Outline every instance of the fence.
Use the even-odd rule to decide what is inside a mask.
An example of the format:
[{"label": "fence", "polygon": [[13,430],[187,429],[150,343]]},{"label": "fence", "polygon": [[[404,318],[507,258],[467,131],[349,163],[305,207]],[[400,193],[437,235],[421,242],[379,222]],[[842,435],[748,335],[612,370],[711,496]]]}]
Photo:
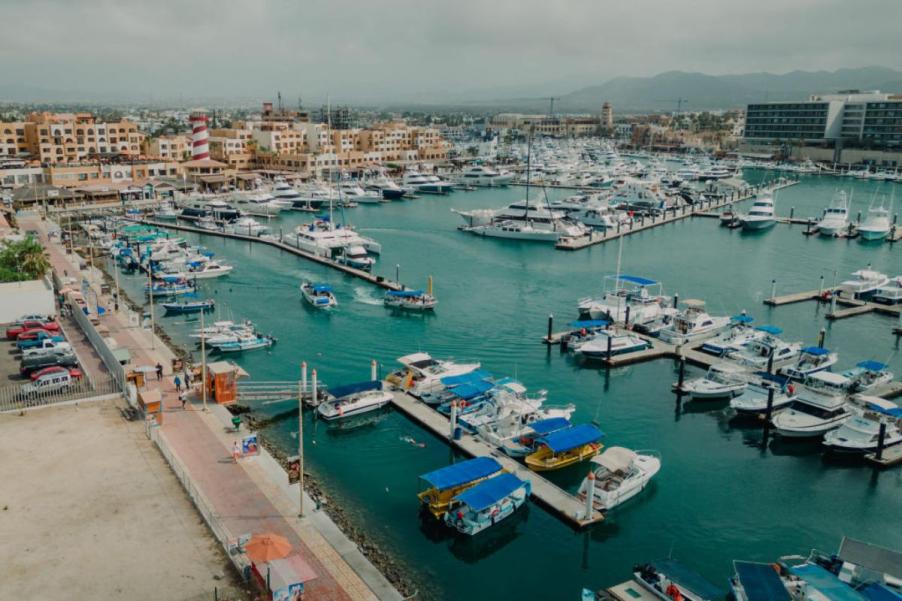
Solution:
[{"label": "fence", "polygon": [[10,385],[0,387],[0,412],[18,411],[40,407],[95,398],[110,395],[122,395],[122,389],[118,381],[111,377],[105,376],[101,378],[95,378],[93,382],[85,378],[74,380],[70,385],[56,390],[28,393],[23,390],[24,384]]},{"label": "fence", "polygon": [[119,384],[119,391],[126,395],[127,380],[126,380],[125,371],[108,346],[96,329],[88,317],[77,304],[70,304],[72,317],[96,351],[114,380]]}]

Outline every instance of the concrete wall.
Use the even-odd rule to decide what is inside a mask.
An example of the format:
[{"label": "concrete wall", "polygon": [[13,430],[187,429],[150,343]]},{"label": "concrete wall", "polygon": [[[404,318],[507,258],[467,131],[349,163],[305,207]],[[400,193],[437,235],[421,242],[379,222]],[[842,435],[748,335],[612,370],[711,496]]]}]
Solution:
[{"label": "concrete wall", "polygon": [[0,284],[0,324],[5,324],[13,322],[26,314],[55,315],[56,311],[55,301],[52,290],[47,279],[28,281],[4,283]]},{"label": "concrete wall", "polygon": [[[801,160],[808,159],[819,162],[830,163],[835,161],[844,167],[850,163],[854,165],[865,162],[883,167],[891,168],[896,167],[902,169],[902,151],[891,152],[887,151],[852,148],[845,148],[839,151],[831,147],[800,146],[793,144],[792,149],[792,158]],[[771,145],[751,144],[743,142],[738,149],[743,153],[757,153],[770,155],[778,153],[780,149],[780,145]]]}]

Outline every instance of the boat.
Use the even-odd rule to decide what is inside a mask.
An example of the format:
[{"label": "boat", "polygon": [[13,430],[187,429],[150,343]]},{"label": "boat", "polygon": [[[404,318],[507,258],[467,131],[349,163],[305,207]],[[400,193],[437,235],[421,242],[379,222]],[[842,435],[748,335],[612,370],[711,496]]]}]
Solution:
[{"label": "boat", "polygon": [[749,341],[737,350],[728,353],[728,358],[742,365],[758,369],[778,367],[797,360],[801,352],[802,347],[801,343],[788,343],[778,337],[783,331],[775,326],[765,325],[754,328],[758,331],[764,333],[762,337]]},{"label": "boat", "polygon": [[572,425],[568,417],[557,416],[541,419],[530,424],[518,435],[507,438],[501,444],[502,451],[510,457],[518,458],[525,457],[536,450],[536,440],[553,433],[571,428]]},{"label": "boat", "polygon": [[306,301],[314,307],[321,309],[331,308],[337,306],[337,301],[330,285],[326,284],[308,282],[304,282],[300,287],[301,294]]},{"label": "boat", "polygon": [[856,230],[863,241],[877,241],[885,239],[889,234],[892,229],[892,221],[890,215],[890,210],[881,205],[869,207],[866,218],[856,226]]},{"label": "boat", "polygon": [[502,466],[494,459],[490,457],[477,457],[472,459],[453,464],[421,475],[420,479],[426,482],[430,487],[418,493],[418,497],[423,506],[437,519],[441,519],[447,511],[454,498],[466,490],[485,480],[502,472]]},{"label": "boat", "polygon": [[680,562],[673,559],[664,559],[635,566],[633,570],[634,581],[663,601],[721,601],[726,597],[726,593]]},{"label": "boat", "polygon": [[864,409],[843,423],[840,427],[825,434],[822,444],[831,452],[861,454],[877,451],[881,425],[884,429],[883,449],[902,443],[902,410],[894,403],[878,397],[858,397],[858,401],[864,403]]},{"label": "boat", "polygon": [[382,381],[374,380],[345,386],[332,388],[327,391],[328,399],[316,406],[319,417],[329,421],[349,418],[381,409],[392,401],[392,393],[383,389]]},{"label": "boat", "polygon": [[582,481],[577,496],[584,500],[590,487],[594,492],[593,505],[596,510],[606,512],[636,496],[644,489],[661,468],[661,462],[659,454],[653,451],[635,451],[622,447],[611,447],[591,459],[591,463],[597,466],[592,473],[595,481],[594,486],[590,486],[588,477]]},{"label": "boat", "polygon": [[800,564],[787,566],[788,573],[793,579],[790,583],[790,590],[798,593],[797,597],[806,601],[867,601],[867,597],[858,592],[832,572],[812,561],[806,561]]},{"label": "boat", "polygon": [[705,341],[701,347],[700,351],[722,358],[732,352],[741,350],[747,343],[765,337],[765,332],[751,326],[753,318],[745,313],[731,317],[730,327],[716,336]]},{"label": "boat", "polygon": [[536,450],[525,458],[526,466],[535,471],[548,471],[561,469],[593,457],[599,452],[602,446],[598,441],[603,437],[603,433],[591,424],[581,424],[551,433],[536,440]]},{"label": "boat", "polygon": [[765,195],[755,200],[752,205],[748,213],[738,215],[737,218],[744,230],[761,230],[773,227],[776,223],[774,208],[774,201],[772,197]]},{"label": "boat", "polygon": [[276,197],[269,193],[264,191],[256,191],[250,193],[240,194],[233,196],[232,200],[240,209],[249,214],[262,216],[266,217],[279,215],[286,206],[284,202],[280,202]]},{"label": "boat", "polygon": [[461,182],[466,185],[494,187],[501,186],[506,186],[513,180],[513,174],[508,171],[499,171],[483,165],[473,165],[466,169],[460,176]]},{"label": "boat", "polygon": [[775,415],[792,404],[795,398],[795,386],[789,383],[788,379],[778,376],[774,376],[765,372],[759,372],[755,374],[756,381],[750,382],[742,393],[730,401],[730,407],[740,418],[759,418],[765,415],[767,411],[768,401],[773,390],[773,398],[771,408],[771,416]]},{"label": "boat", "polygon": [[263,348],[269,348],[275,343],[275,339],[269,336],[261,336],[253,333],[239,335],[235,340],[230,340],[217,343],[212,340],[208,340],[207,344],[221,352],[238,352]]},{"label": "boat", "polygon": [[[843,394],[831,394],[823,389],[813,389],[805,386],[798,393],[794,400],[782,411],[773,417],[772,421],[776,434],[786,438],[817,438],[838,427],[853,416]],[[830,375],[836,375],[829,372],[819,372],[809,377],[808,383],[814,378]]]},{"label": "boat", "polygon": [[233,271],[234,267],[211,260],[203,262],[193,262],[187,264],[188,269],[184,271],[164,273],[161,277],[177,278],[187,280],[208,279],[226,276]]},{"label": "boat", "polygon": [[892,382],[894,378],[893,372],[891,372],[886,364],[872,360],[860,361],[854,368],[842,372],[841,376],[847,378],[849,383],[847,388],[849,392],[858,393],[865,392],[879,386]]},{"label": "boat", "polygon": [[402,187],[412,188],[417,192],[428,194],[444,195],[450,193],[454,188],[454,184],[443,180],[436,176],[432,175],[426,175],[414,170],[408,170],[404,175],[402,181]]},{"label": "boat", "polygon": [[269,232],[269,228],[262,224],[252,217],[248,216],[244,216],[232,222],[228,223],[224,226],[224,232],[227,233],[258,237]]},{"label": "boat", "polygon": [[215,301],[211,299],[200,301],[191,301],[179,303],[161,303],[167,314],[186,314],[202,312],[208,312],[214,310],[215,306]]},{"label": "boat", "polygon": [[154,211],[153,215],[154,219],[169,221],[177,220],[182,212],[174,206],[172,202],[163,202],[158,209]]},{"label": "boat", "polygon": [[663,287],[659,282],[645,277],[621,274],[621,275],[605,276],[602,296],[598,298],[587,297],[579,300],[577,306],[580,319],[609,319],[618,323],[628,322],[638,326],[652,322],[666,313],[668,299],[663,296]]},{"label": "boat", "polygon": [[327,215],[312,222],[297,226],[293,236],[286,236],[284,242],[315,255],[332,259],[336,259],[344,254],[345,250],[351,247],[361,246],[371,253],[377,254],[381,253],[381,246],[377,241],[361,235],[351,228],[333,224],[331,217]]},{"label": "boat", "polygon": [[378,204],[386,201],[383,197],[381,193],[374,190],[365,190],[355,181],[346,179],[339,184],[339,195],[346,201],[350,203],[369,204]]},{"label": "boat", "polygon": [[584,339],[570,343],[568,349],[576,354],[589,359],[602,359],[617,355],[645,350],[651,347],[650,343],[637,335],[629,332],[618,333],[613,330],[605,329],[599,329]]},{"label": "boat", "polygon": [[562,238],[586,236],[589,230],[582,224],[568,218],[565,212],[550,209],[530,202],[528,200],[513,203],[501,209],[481,209],[469,211],[460,211],[452,210],[461,216],[467,224],[463,230],[480,236],[551,242],[555,242]]},{"label": "boat", "polygon": [[874,293],[871,299],[874,302],[882,304],[893,305],[902,303],[902,276],[896,276],[887,283],[877,289]]},{"label": "boat", "polygon": [[825,236],[836,236],[846,232],[849,228],[849,200],[845,191],[840,191],[834,198],[831,203],[824,211],[823,217],[817,224],[819,234]]},{"label": "boat", "polygon": [[281,176],[277,176],[274,180],[272,188],[272,194],[274,201],[284,209],[293,209],[296,202],[301,201],[302,198],[299,192]]},{"label": "boat", "polygon": [[813,346],[802,348],[798,360],[793,364],[784,366],[779,369],[778,373],[787,377],[793,380],[802,381],[811,375],[820,371],[829,370],[838,360],[838,354],[822,347]]},{"label": "boat", "polygon": [[344,247],[337,258],[338,262],[363,271],[371,271],[375,263],[375,259],[369,256],[368,252],[363,246],[357,245]]},{"label": "boat", "polygon": [[735,365],[727,363],[710,365],[704,377],[689,380],[684,382],[681,391],[694,400],[702,400],[729,399],[741,394],[748,387],[747,376],[741,368]]},{"label": "boat", "polygon": [[434,359],[426,352],[420,352],[400,357],[398,360],[405,368],[390,375],[388,381],[415,396],[419,397],[443,389],[442,379],[447,377],[468,374],[479,369],[480,363],[476,362],[468,363],[456,363],[452,361]]},{"label": "boat", "polygon": [[733,561],[734,573],[730,580],[730,585],[735,601],[792,601],[784,580],[779,573],[779,565],[744,561]]},{"label": "boat", "polygon": [[699,300],[689,299],[684,301],[685,309],[673,317],[672,323],[659,332],[659,337],[666,342],[678,345],[685,344],[689,342],[700,341],[714,336],[730,326],[731,318],[726,316],[713,317],[704,310],[705,303]]},{"label": "boat", "polygon": [[527,480],[522,480],[511,473],[502,473],[477,484],[453,497],[448,510],[444,516],[445,524],[464,534],[472,536],[504,520],[526,503],[531,492],[531,483]]},{"label": "boat", "polygon": [[869,264],[867,268],[856,271],[852,273],[853,279],[848,280],[841,282],[837,289],[837,293],[843,296],[863,300],[867,300],[874,296],[880,288],[886,286],[889,282],[889,278],[884,274],[871,269]]},{"label": "boat", "polygon": [[160,297],[182,296],[196,293],[196,288],[194,283],[183,278],[175,277],[168,277],[153,282],[152,286],[145,285],[145,293],[155,298]]},{"label": "boat", "polygon": [[438,301],[430,294],[422,290],[386,290],[383,301],[385,306],[392,308],[414,311],[428,311],[434,309]]}]

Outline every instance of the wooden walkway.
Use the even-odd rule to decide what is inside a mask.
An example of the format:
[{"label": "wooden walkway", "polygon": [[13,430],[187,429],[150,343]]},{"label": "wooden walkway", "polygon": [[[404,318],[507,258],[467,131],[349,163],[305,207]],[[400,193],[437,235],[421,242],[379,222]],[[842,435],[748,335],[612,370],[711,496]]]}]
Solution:
[{"label": "wooden walkway", "polygon": [[[837,296],[836,304],[846,307],[826,313],[826,319],[837,320],[864,314],[875,313],[898,318],[902,312],[902,306],[881,304]],[[826,303],[833,302],[823,297],[824,293],[832,292],[834,288],[825,288],[821,290],[812,290],[771,297],[764,300],[764,304],[771,306],[779,306],[806,301],[816,301]]]},{"label": "wooden walkway", "polygon": [[763,191],[773,191],[797,184],[799,180],[786,180],[768,188],[750,187],[739,191],[718,201],[702,202],[696,205],[685,205],[681,207],[674,207],[660,216],[640,216],[638,222],[634,221],[629,223],[628,227],[619,227],[601,232],[592,232],[587,236],[576,238],[565,238],[558,241],[554,247],[563,250],[578,250],[652,228],[688,218],[697,215],[701,215],[751,198]]},{"label": "wooden walkway", "polygon": [[532,496],[557,515],[572,525],[579,528],[601,521],[604,516],[596,510],[587,520],[585,514],[586,504],[540,475],[524,466],[475,436],[463,432],[460,440],[453,440],[450,434],[450,422],[448,418],[412,396],[402,391],[394,391],[393,396],[393,405],[412,419],[431,430],[434,434],[474,457],[489,456],[497,460],[506,470],[524,480],[530,481],[532,486]]},{"label": "wooden walkway", "polygon": [[878,459],[875,453],[870,453],[864,456],[866,460],[881,468],[886,468],[901,464],[902,464],[902,444],[895,444],[897,445],[884,449],[882,454],[882,458]]},{"label": "wooden walkway", "polygon": [[211,230],[178,224],[144,219],[131,221],[151,226],[220,237],[259,243],[273,247],[317,263],[327,266],[385,289],[394,290],[401,290],[406,289],[404,285],[370,273],[300,249],[284,242],[274,237],[266,236],[257,237],[240,234],[228,233],[217,230]]},{"label": "wooden walkway", "polygon": [[[699,341],[688,345],[678,346],[667,343],[655,337],[633,331],[628,331],[620,327],[616,327],[612,330],[616,333],[628,333],[639,337],[651,344],[649,348],[639,351],[616,354],[609,358],[590,360],[608,367],[620,367],[637,363],[665,358],[674,359],[683,358],[689,363],[706,369],[712,365],[721,361],[718,357],[703,352],[699,350],[705,341]],[[550,340],[547,336],[541,338],[543,343],[551,345],[560,344],[563,337],[571,333],[571,330],[553,333]]]}]

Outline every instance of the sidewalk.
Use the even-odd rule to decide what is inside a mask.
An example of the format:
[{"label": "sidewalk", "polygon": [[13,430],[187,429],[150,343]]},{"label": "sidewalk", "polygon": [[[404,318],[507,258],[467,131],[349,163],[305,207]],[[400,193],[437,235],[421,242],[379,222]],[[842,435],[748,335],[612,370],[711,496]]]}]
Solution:
[{"label": "sidewalk", "polygon": [[[161,389],[164,401],[164,417],[161,432],[172,451],[185,466],[196,486],[210,503],[226,530],[235,536],[264,532],[274,532],[285,537],[315,570],[319,577],[307,583],[305,597],[310,599],[367,601],[379,599],[401,599],[400,595],[345,537],[334,535],[337,530],[325,514],[317,513],[298,520],[297,484],[293,498],[288,494],[287,474],[268,463],[276,463],[265,452],[259,457],[241,459],[237,465],[233,463],[230,454],[233,441],[248,433],[233,434],[226,431],[227,418],[222,407],[213,406],[205,413],[197,402],[182,410],[172,381],[171,360],[174,356],[168,348],[144,329],[129,327],[120,302],[120,313],[108,312],[102,322],[119,346],[129,348],[134,366],[163,364],[165,377],[159,383],[151,374],[146,386]],[[50,255],[52,265],[60,276],[64,270],[72,277],[83,277],[77,266],[78,256],[66,254],[61,245],[47,239],[48,223],[35,218],[22,218],[21,228],[37,230]],[[305,504],[310,514],[313,504]]]}]

